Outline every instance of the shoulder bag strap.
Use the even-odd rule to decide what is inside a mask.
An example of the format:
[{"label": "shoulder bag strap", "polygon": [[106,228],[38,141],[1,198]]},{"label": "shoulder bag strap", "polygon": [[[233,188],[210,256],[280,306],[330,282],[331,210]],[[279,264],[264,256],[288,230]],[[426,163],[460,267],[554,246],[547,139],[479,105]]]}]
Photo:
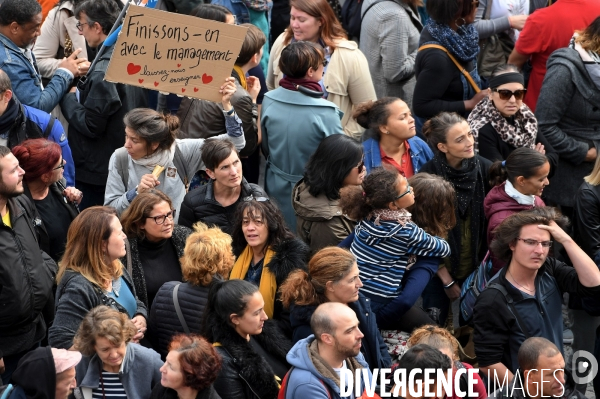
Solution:
[{"label": "shoulder bag strap", "polygon": [[125,239],[126,253],[126,268],[130,276],[134,275],[133,274],[132,269],[132,264],[131,247],[128,239]]},{"label": "shoulder bag strap", "polygon": [[505,298],[509,307],[512,311],[515,316],[520,327],[526,338],[527,339],[531,337],[527,328],[519,313],[516,308],[512,299],[506,290],[504,286],[499,283],[494,283],[489,286],[489,288],[495,289],[501,292]]},{"label": "shoulder bag strap", "polygon": [[484,15],[484,19],[486,20],[490,20],[492,7],[493,0],[487,0],[486,7]]},{"label": "shoulder bag strap", "polygon": [[480,89],[467,71],[463,67],[450,53],[446,48],[440,45],[432,44],[427,44],[422,46],[417,50],[420,51],[426,49],[433,48],[441,50],[445,52],[456,66],[469,82],[477,94],[481,91]]},{"label": "shoulder bag strap", "polygon": [[174,287],[173,294],[173,300],[176,312],[179,320],[186,334],[190,334],[190,331],[182,313],[179,303],[178,298],[178,294],[177,296],[179,286],[182,284],[180,283]]},{"label": "shoulder bag strap", "polygon": [[121,176],[124,186],[126,192],[127,192],[128,178],[129,175],[128,170],[128,155],[126,150],[123,146],[115,151],[115,155],[116,159],[115,165],[120,176]]},{"label": "shoulder bag strap", "polygon": [[183,155],[181,151],[177,145],[175,147],[175,152],[174,156],[173,161],[174,166],[176,167],[181,180],[186,188],[187,189],[189,181],[188,180],[188,174],[185,162],[183,160]]}]

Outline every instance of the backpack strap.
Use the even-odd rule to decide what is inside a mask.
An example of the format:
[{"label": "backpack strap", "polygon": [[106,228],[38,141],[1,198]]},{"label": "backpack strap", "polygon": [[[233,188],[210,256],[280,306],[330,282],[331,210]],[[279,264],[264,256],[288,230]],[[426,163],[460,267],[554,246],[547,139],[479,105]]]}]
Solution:
[{"label": "backpack strap", "polygon": [[502,293],[506,300],[509,307],[513,313],[516,319],[519,326],[527,339],[531,337],[527,328],[519,313],[514,305],[514,302],[511,296],[509,295],[504,286],[497,282],[494,282],[487,287],[489,288],[496,289]]},{"label": "backpack strap", "polygon": [[126,191],[127,191],[128,177],[129,176],[128,169],[128,154],[125,148],[121,147],[115,151],[115,164],[117,171],[121,177]]},{"label": "backpack strap", "polygon": [[392,0],[382,0],[374,2],[368,6],[364,13],[361,13],[361,20],[364,19],[364,18],[370,9],[374,6],[385,1],[394,1]]},{"label": "backpack strap", "polygon": [[51,115],[50,114],[50,118],[46,127],[43,133],[43,137],[47,139],[50,135],[52,131],[56,118]]},{"label": "backpack strap", "polygon": [[190,331],[182,312],[180,306],[178,299],[178,289],[181,284],[181,282],[174,287],[173,294],[173,300],[175,308],[179,321],[181,324],[186,334],[190,334]]},{"label": "backpack strap", "polygon": [[433,48],[438,49],[444,51],[456,66],[459,70],[465,77],[473,88],[476,93],[479,93],[481,90],[477,85],[471,76],[464,68],[451,54],[446,48],[440,45],[434,44],[427,44],[419,47],[418,51]]},{"label": "backpack strap", "polygon": [[188,173],[187,169],[186,164],[183,160],[183,155],[179,147],[176,144],[175,148],[175,152],[173,160],[173,164],[177,169],[179,176],[183,183],[187,190],[187,188],[189,183],[188,178]]}]

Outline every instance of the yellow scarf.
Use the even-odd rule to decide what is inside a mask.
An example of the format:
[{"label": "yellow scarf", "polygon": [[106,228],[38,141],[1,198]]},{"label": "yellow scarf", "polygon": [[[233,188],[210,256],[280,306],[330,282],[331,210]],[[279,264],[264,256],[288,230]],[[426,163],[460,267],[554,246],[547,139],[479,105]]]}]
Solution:
[{"label": "yellow scarf", "polygon": [[[275,254],[270,247],[267,250],[263,262],[263,268],[259,286],[259,290],[263,297],[265,303],[264,310],[269,318],[273,317],[277,285],[275,276],[267,266]],[[253,252],[250,246],[247,246],[237,259],[230,274],[230,279],[244,279],[250,266],[250,264],[253,258]]]},{"label": "yellow scarf", "polygon": [[241,68],[240,66],[234,65],[234,71],[238,74],[240,82],[240,85],[246,90],[248,89],[245,74]]}]

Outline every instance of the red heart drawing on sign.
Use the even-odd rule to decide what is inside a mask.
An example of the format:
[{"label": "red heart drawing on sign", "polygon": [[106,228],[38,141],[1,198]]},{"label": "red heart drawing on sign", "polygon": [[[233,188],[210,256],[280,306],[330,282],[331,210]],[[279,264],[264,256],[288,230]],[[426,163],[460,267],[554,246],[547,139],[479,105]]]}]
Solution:
[{"label": "red heart drawing on sign", "polygon": [[195,87],[194,88],[194,92],[197,92],[199,89]]},{"label": "red heart drawing on sign", "polygon": [[181,64],[177,64],[177,67],[181,67]]},{"label": "red heart drawing on sign", "polygon": [[141,85],[144,81],[144,79],[138,79],[138,81]]},{"label": "red heart drawing on sign", "polygon": [[127,66],[127,73],[130,75],[136,74],[136,73],[140,72],[141,68],[141,66],[140,65],[136,65],[133,63],[129,63]]},{"label": "red heart drawing on sign", "polygon": [[202,81],[205,85],[206,84],[210,83],[213,79],[213,77],[204,73],[202,76]]},{"label": "red heart drawing on sign", "polygon": [[185,92],[186,89],[184,88],[182,88],[182,92]]},{"label": "red heart drawing on sign", "polygon": [[159,85],[159,82],[154,82],[154,85],[155,87]]}]

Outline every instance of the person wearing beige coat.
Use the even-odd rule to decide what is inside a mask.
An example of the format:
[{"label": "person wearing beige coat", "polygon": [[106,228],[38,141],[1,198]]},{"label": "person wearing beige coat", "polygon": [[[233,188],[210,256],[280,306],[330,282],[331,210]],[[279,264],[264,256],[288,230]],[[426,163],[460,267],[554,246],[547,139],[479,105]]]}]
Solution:
[{"label": "person wearing beige coat", "polygon": [[[332,54],[323,77],[323,84],[328,93],[327,100],[337,105],[344,114],[341,123],[345,133],[359,141],[364,130],[352,117],[354,107],[363,102],[377,99],[366,58],[355,42],[344,39],[340,39],[336,44],[336,47]],[[279,61],[281,53],[288,43],[285,43],[286,31],[284,31],[276,40],[271,50],[267,76],[267,86],[270,91],[279,87],[279,82],[283,75],[279,67]]]}]

